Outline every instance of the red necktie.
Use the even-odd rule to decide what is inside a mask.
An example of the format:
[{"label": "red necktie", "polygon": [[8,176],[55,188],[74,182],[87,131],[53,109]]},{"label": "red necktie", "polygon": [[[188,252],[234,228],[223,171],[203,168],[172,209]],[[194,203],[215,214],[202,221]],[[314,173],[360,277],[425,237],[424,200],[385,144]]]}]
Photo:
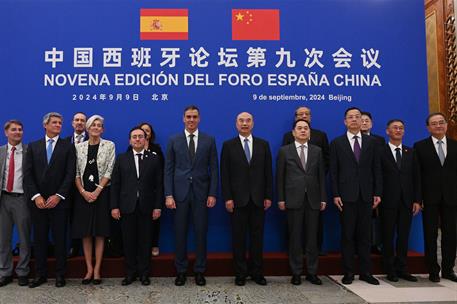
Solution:
[{"label": "red necktie", "polygon": [[7,192],[12,192],[13,190],[14,178],[15,168],[14,153],[16,149],[15,147],[12,147],[10,156],[9,165],[8,175],[7,186],[6,188]]}]

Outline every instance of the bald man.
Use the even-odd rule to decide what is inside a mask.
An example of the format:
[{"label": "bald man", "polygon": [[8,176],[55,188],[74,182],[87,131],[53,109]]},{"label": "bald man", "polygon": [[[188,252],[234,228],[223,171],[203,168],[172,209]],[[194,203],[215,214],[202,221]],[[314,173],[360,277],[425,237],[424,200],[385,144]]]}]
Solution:
[{"label": "bald man", "polygon": [[[233,249],[235,273],[235,284],[239,286],[245,285],[247,276],[250,275],[254,282],[259,285],[266,285],[267,282],[263,275],[263,239],[265,211],[271,206],[272,194],[272,159],[269,144],[265,140],[251,136],[254,123],[253,117],[250,113],[244,112],[238,115],[236,119],[236,127],[239,134],[234,138],[224,142],[221,155],[221,175],[222,193],[227,211],[231,214]],[[246,236],[249,230],[249,261],[246,260]]]}]

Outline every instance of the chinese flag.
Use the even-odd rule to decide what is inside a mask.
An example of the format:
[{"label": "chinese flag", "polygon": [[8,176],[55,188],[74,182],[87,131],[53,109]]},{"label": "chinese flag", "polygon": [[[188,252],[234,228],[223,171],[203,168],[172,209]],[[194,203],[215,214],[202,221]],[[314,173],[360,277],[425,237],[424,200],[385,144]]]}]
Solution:
[{"label": "chinese flag", "polygon": [[188,9],[146,9],[144,8],[140,10],[140,40],[188,40]]},{"label": "chinese flag", "polygon": [[232,40],[280,40],[280,24],[279,9],[232,9]]}]

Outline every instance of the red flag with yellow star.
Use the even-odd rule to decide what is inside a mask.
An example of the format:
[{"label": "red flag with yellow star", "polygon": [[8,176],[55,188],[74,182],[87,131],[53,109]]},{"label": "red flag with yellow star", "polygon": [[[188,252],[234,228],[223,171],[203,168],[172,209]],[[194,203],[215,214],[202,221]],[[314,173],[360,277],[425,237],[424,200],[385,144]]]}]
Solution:
[{"label": "red flag with yellow star", "polygon": [[232,40],[280,40],[280,22],[279,9],[232,9]]}]

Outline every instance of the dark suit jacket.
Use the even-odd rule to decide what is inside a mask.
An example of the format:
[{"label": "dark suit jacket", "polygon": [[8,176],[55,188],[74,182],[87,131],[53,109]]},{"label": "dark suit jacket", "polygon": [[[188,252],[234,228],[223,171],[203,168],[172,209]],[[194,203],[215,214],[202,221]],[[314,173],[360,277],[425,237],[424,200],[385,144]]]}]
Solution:
[{"label": "dark suit jacket", "polygon": [[263,207],[263,203],[264,199],[272,200],[272,158],[269,144],[264,140],[253,136],[251,163],[248,163],[239,136],[224,142],[221,155],[221,175],[222,193],[224,201],[233,200],[236,207],[242,207],[247,205],[250,199],[258,206]]},{"label": "dark suit jacket", "polygon": [[[49,165],[47,162],[46,143],[44,138],[29,144],[27,152],[24,176],[24,186],[28,199],[39,193],[46,199],[52,195],[59,194],[64,197],[68,198],[73,185],[75,181],[75,175],[76,159],[75,148],[73,144],[67,140],[60,138],[57,140]],[[64,199],[54,208],[65,208],[69,207],[68,199]]]},{"label": "dark suit jacket", "polygon": [[435,148],[431,136],[414,144],[420,180],[421,197],[419,198],[426,204],[437,204],[444,200],[445,205],[457,205],[457,142],[447,137],[447,155],[443,166],[441,166],[438,155]]},{"label": "dark suit jacket", "polygon": [[376,134],[370,133],[369,137],[370,136],[373,137],[375,140],[375,142],[382,146],[384,146],[386,143],[385,138],[381,136]]},{"label": "dark suit jacket", "polygon": [[401,168],[399,169],[396,162],[389,145],[385,144],[381,150],[381,164],[383,179],[383,193],[380,208],[396,208],[402,201],[409,210],[412,206],[413,202],[416,202],[418,197],[418,181],[413,149],[406,146],[402,145],[402,155]]},{"label": "dark suit jacket", "polygon": [[[317,146],[321,148],[326,173],[328,171],[329,167],[330,158],[329,147],[329,143],[328,138],[325,132],[315,129],[311,128],[311,136],[309,142],[309,143]],[[291,131],[288,132],[283,135],[283,139],[282,146],[288,145],[289,144],[294,143],[295,140]]]},{"label": "dark suit jacket", "polygon": [[167,148],[165,164],[165,179],[164,184],[166,197],[172,195],[177,202],[185,200],[192,182],[194,194],[199,201],[206,201],[207,196],[217,196],[218,172],[218,162],[215,138],[199,131],[197,149],[193,163],[190,158],[186,137],[184,131],[171,137],[168,143]]},{"label": "dark suit jacket", "polygon": [[136,157],[132,151],[128,151],[118,156],[116,160],[111,179],[111,194],[110,203],[111,209],[120,209],[121,213],[129,214],[134,212],[138,200],[140,211],[145,214],[150,213],[155,209],[161,209],[164,200],[163,195],[163,173],[161,163],[158,156],[147,151],[144,153],[139,179],[137,176],[134,157]]},{"label": "dark suit jacket", "polygon": [[305,198],[305,194],[307,193],[309,203],[313,209],[320,209],[320,203],[326,201],[325,180],[325,173],[324,164],[322,156],[321,148],[308,143],[308,154],[306,164],[306,168],[303,168],[294,143],[288,145],[281,147],[279,151],[277,163],[277,179],[278,201],[285,201],[286,208],[293,209],[298,209],[304,204]]},{"label": "dark suit jacket", "polygon": [[333,196],[342,198],[343,202],[345,201],[354,202],[358,200],[360,192],[363,202],[372,203],[374,196],[381,196],[382,192],[382,175],[377,144],[373,137],[362,134],[361,155],[358,163],[357,162],[346,134],[334,139],[330,146],[330,171],[332,183]]}]

